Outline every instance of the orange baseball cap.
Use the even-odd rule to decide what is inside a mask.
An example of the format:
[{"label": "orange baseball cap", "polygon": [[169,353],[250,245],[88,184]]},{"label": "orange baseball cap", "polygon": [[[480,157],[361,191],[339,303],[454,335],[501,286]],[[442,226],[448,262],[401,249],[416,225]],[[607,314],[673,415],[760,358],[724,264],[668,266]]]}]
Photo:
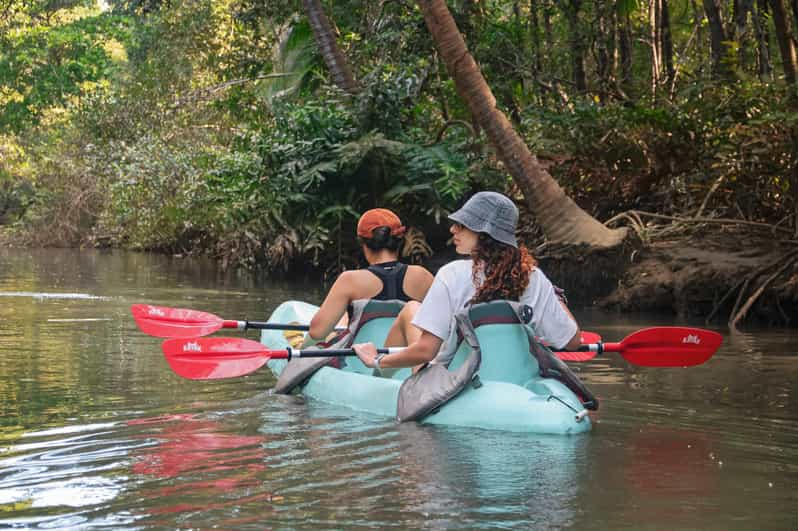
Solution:
[{"label": "orange baseball cap", "polygon": [[386,209],[378,208],[366,211],[360,218],[357,227],[357,235],[363,238],[372,238],[373,234],[373,230],[379,227],[389,227],[392,236],[400,236],[404,234],[406,230],[398,216],[393,211]]}]

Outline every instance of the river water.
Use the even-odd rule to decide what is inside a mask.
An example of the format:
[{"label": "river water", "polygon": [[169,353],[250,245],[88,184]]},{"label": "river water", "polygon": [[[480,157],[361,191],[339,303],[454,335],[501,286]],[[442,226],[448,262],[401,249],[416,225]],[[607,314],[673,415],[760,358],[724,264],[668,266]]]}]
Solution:
[{"label": "river water", "polygon": [[[634,367],[615,354],[572,366],[602,402],[590,435],[555,437],[404,424],[294,397],[270,395],[273,378],[265,368],[246,378],[208,382],[186,381],[173,374],[160,353],[160,340],[139,333],[128,309],[135,302],[201,309],[232,319],[264,319],[282,301],[293,298],[318,303],[325,293],[317,283],[284,283],[221,272],[212,262],[138,253],[0,249],[0,528],[220,529],[393,527],[411,528],[746,529],[798,529],[798,334],[793,331],[760,329],[725,337],[723,346],[707,364],[689,369]],[[671,316],[615,316],[576,308],[582,326],[613,342],[644,326],[677,324]]]}]

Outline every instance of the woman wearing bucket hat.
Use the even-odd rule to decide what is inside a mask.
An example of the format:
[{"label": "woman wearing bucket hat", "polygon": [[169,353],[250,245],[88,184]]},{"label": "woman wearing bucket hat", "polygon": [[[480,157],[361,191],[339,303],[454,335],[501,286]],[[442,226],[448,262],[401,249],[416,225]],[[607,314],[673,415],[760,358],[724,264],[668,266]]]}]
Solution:
[{"label": "woman wearing bucket hat", "polygon": [[[469,199],[463,207],[449,216],[453,224],[450,230],[457,253],[471,256],[471,260],[456,260],[439,269],[425,299],[420,305],[407,305],[397,319],[386,342],[388,346],[406,344],[407,348],[395,354],[377,356],[374,346],[370,343],[354,345],[354,349],[365,365],[379,369],[416,366],[432,361],[447,363],[451,360],[435,359],[439,352],[447,352],[444,342],[457,341],[454,314],[470,304],[502,299],[518,301],[531,307],[533,311],[532,324],[539,335],[555,348],[575,349],[580,343],[580,335],[577,323],[557,294],[553,285],[540,269],[525,247],[518,245],[515,234],[519,213],[514,203],[504,195],[494,192],[479,192]],[[402,343],[396,338],[403,338],[407,341]]]},{"label": "woman wearing bucket hat", "polygon": [[423,299],[432,282],[432,274],[421,266],[407,265],[398,261],[399,250],[405,230],[398,215],[387,209],[377,208],[365,212],[358,221],[357,234],[365,258],[369,265],[367,268],[342,272],[337,278],[310,324],[309,337],[317,341],[325,338],[337,324],[342,326],[347,323],[341,321],[352,301],[360,299],[419,301]]}]

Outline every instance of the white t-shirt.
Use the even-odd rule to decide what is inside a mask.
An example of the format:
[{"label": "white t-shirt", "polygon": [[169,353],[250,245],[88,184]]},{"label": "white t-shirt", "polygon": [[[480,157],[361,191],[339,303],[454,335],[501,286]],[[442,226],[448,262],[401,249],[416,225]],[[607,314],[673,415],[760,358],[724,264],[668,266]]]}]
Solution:
[{"label": "white t-shirt", "polygon": [[[464,309],[474,295],[476,290],[472,279],[472,260],[457,260],[446,265],[439,270],[412,323],[416,326],[442,339],[444,343],[440,352],[446,352],[449,343],[457,340],[456,322],[454,316],[456,312]],[[530,274],[530,281],[519,302],[531,306],[533,313],[531,324],[539,335],[555,348],[563,348],[575,334],[578,327],[562,306],[551,282],[539,268],[535,267]],[[445,363],[450,360],[440,359],[440,354],[436,362]]]}]

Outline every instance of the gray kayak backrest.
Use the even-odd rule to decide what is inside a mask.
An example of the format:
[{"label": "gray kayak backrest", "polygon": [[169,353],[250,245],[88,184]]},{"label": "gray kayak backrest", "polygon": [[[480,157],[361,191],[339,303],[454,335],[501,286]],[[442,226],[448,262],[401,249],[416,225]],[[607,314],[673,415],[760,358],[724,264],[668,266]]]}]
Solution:
[{"label": "gray kayak backrest", "polygon": [[422,369],[405,380],[399,390],[396,419],[400,422],[419,420],[434,412],[465,389],[469,383],[479,387],[479,379],[477,375],[481,360],[481,350],[465,310],[455,315],[458,328],[461,332],[465,343],[469,346],[470,354],[457,369],[451,370],[445,365],[437,363],[429,363]]},{"label": "gray kayak backrest", "polygon": [[[487,381],[500,381],[524,386],[540,373],[537,359],[529,354],[530,348],[527,328],[532,328],[524,325],[519,314],[526,311],[517,303],[509,301],[494,301],[472,305],[468,310],[468,319],[480,345],[483,356],[479,372],[480,378]],[[471,349],[467,342],[462,342],[449,366],[450,370],[458,368],[467,358]]]},{"label": "gray kayak backrest", "polygon": [[577,395],[586,409],[597,409],[599,403],[565,364],[537,340],[533,327],[528,324],[531,319],[531,308],[513,301],[493,301],[473,305],[458,313],[456,317],[460,342],[449,347],[457,351],[448,366],[432,363],[412,377],[407,379],[401,387],[397,407],[397,419],[401,421],[418,420],[439,408],[458,394],[470,383],[479,386],[479,380],[507,382],[526,387],[537,377],[557,379]]},{"label": "gray kayak backrest", "polygon": [[[347,329],[326,342],[319,343],[308,349],[341,348],[348,348],[356,341],[371,341],[380,347],[384,342],[388,330],[405,303],[399,300],[383,301],[367,299],[361,299],[352,302],[350,321]],[[338,358],[298,358],[290,360],[281,373],[274,388],[274,393],[287,394],[296,388],[301,386],[317,371],[323,367],[329,365],[340,367],[342,361]],[[347,371],[371,373],[372,369],[367,369],[357,357],[350,357],[344,362],[348,364]],[[368,335],[369,339],[365,339],[364,335]]]}]

